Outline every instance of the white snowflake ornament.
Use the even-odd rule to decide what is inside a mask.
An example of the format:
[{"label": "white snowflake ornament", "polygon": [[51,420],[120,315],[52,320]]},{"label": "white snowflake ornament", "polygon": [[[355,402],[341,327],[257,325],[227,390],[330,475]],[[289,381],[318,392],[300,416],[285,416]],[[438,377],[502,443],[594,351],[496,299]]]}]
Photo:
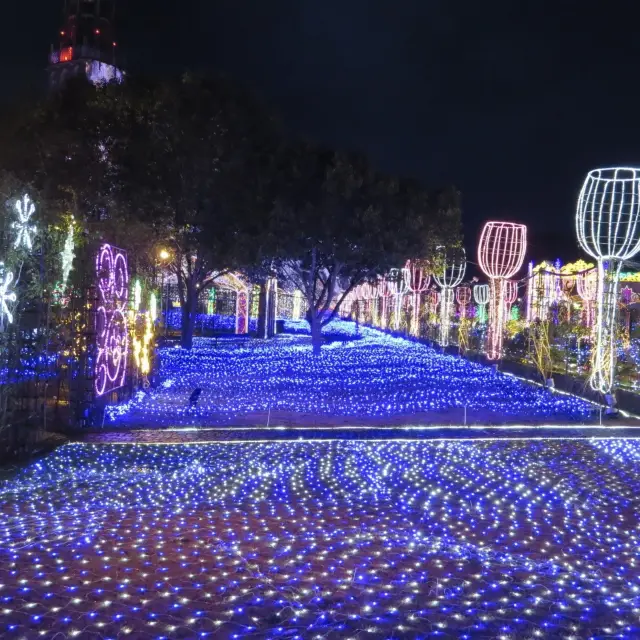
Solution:
[{"label": "white snowflake ornament", "polygon": [[22,199],[16,200],[16,210],[18,214],[18,220],[13,223],[13,227],[18,230],[14,244],[14,248],[18,248],[24,246],[29,252],[32,248],[32,235],[36,230],[36,226],[29,223],[30,219],[35,211],[35,205],[31,201],[28,195],[25,194]]}]

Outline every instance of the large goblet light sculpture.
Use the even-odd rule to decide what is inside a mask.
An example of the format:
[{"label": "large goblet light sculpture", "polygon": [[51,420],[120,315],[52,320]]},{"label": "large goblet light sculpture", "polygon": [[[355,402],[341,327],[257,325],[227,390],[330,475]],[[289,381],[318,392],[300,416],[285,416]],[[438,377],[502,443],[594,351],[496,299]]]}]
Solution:
[{"label": "large goblet light sculpture", "polygon": [[490,360],[501,359],[505,318],[505,281],[515,275],[522,265],[524,260],[526,249],[526,226],[509,222],[491,221],[486,223],[482,231],[478,249],[480,267],[489,278],[491,291],[489,306],[489,330],[487,344],[487,355]]},{"label": "large goblet light sculpture", "polygon": [[608,396],[609,404],[613,404],[612,394],[614,382],[616,360],[617,298],[619,277],[623,262],[637,254],[640,248],[640,169],[619,167],[592,170],[586,177],[577,202],[576,228],[580,246],[597,261],[596,314],[592,355],[591,387]]},{"label": "large goblet light sculpture", "polygon": [[461,283],[464,277],[466,269],[466,256],[463,249],[455,250],[447,250],[443,247],[438,247],[439,259],[439,267],[434,274],[434,278],[436,282],[441,288],[440,313],[440,329],[439,344],[444,347],[449,345],[450,324],[454,298],[454,294],[453,289]]},{"label": "large goblet light sculpture", "polygon": [[418,320],[421,294],[427,290],[430,283],[430,277],[425,268],[419,261],[408,260],[404,271],[406,288],[412,293],[412,312],[411,319],[410,334],[416,336],[418,332]]}]

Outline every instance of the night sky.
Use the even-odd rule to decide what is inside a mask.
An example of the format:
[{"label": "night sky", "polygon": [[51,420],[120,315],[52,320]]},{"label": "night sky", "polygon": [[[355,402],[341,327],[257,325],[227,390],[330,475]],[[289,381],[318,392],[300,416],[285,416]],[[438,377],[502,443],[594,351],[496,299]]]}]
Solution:
[{"label": "night sky", "polygon": [[[292,131],[337,147],[365,151],[380,169],[419,178],[427,186],[454,184],[462,191],[465,241],[475,260],[475,245],[483,220],[497,217],[529,224],[532,257],[570,260],[580,255],[573,229],[575,202],[585,172],[596,166],[624,163],[640,166],[640,48],[639,9],[633,0],[476,1],[430,0],[121,0],[117,38],[132,70],[158,71],[188,67],[221,69],[263,97]],[[5,79],[3,100],[12,100],[43,86],[46,56],[60,26],[61,0],[6,1],[4,37],[0,43],[0,63]]]}]

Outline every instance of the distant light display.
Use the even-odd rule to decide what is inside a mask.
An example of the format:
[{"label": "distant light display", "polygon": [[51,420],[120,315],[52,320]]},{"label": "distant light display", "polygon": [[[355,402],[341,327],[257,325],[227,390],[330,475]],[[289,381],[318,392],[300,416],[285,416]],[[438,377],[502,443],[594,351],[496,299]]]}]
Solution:
[{"label": "distant light display", "polygon": [[[195,338],[192,351],[163,346],[159,351],[160,379],[171,383],[139,398],[107,409],[108,421],[128,426],[193,426],[217,424],[263,424],[269,411],[274,421],[278,415],[288,423],[303,420],[344,423],[344,416],[355,422],[388,419],[425,422],[441,421],[443,411],[449,411],[453,421],[461,421],[465,406],[469,422],[502,423],[522,419],[552,419],[578,421],[589,419],[592,409],[590,403],[568,396],[546,394],[544,390],[503,374],[496,375],[490,368],[439,352],[423,344],[391,336],[365,326],[359,328],[359,339],[354,340],[356,328],[353,323],[334,321],[324,331],[341,338],[324,346],[319,359],[304,338],[309,332],[306,321],[285,321],[286,331],[297,331],[297,335],[280,334],[277,341],[256,341],[226,349],[207,338]],[[190,409],[187,400],[196,386],[203,389],[198,406]]]},{"label": "distant light display", "polygon": [[463,249],[448,249],[442,246],[438,248],[439,267],[434,274],[434,279],[441,288],[440,307],[440,321],[439,344],[444,347],[449,346],[449,340],[451,317],[453,310],[453,306],[454,296],[453,289],[459,285],[464,278],[466,270],[466,255]]},{"label": "distant light display", "polygon": [[489,329],[486,349],[488,358],[494,360],[501,359],[504,335],[505,313],[505,280],[514,276],[522,266],[526,252],[527,240],[527,231],[526,226],[510,222],[496,221],[485,222],[478,247],[478,256],[480,268],[490,279],[491,291],[489,305]]},{"label": "distant light display", "polygon": [[485,284],[474,285],[473,292],[475,301],[478,306],[478,319],[481,324],[485,324],[488,316],[487,313],[486,308],[489,301],[490,292],[489,285]]},{"label": "distant light display", "polygon": [[98,397],[125,385],[126,376],[129,341],[127,314],[129,282],[127,253],[108,244],[102,244],[96,256],[96,279],[98,294],[98,304],[96,312],[96,351],[94,388]]},{"label": "distant light display", "polygon": [[576,229],[581,247],[591,256],[597,260],[596,316],[594,328],[594,343],[592,351],[592,370],[590,380],[591,387],[607,395],[612,393],[614,386],[617,346],[618,283],[623,262],[635,256],[640,249],[640,170],[635,168],[616,167],[591,170],[585,179],[577,202]]},{"label": "distant light display", "polygon": [[598,274],[596,268],[589,271],[578,275],[576,281],[576,285],[578,293],[584,303],[584,322],[587,327],[592,327],[594,320],[594,310],[593,306],[597,296]]},{"label": "distant light display", "polygon": [[640,543],[638,528],[640,443],[636,440],[487,440],[479,441],[357,441],[184,444],[68,444],[4,480],[0,500],[0,573],[3,638],[335,638],[575,639],[608,638],[635,640],[640,636],[638,610]]},{"label": "distant light display", "polygon": [[421,303],[421,295],[428,290],[430,282],[430,275],[428,274],[426,266],[417,260],[409,260],[406,264],[404,272],[408,291],[412,294],[411,299],[411,317],[409,331],[410,335],[417,336],[419,327],[419,311]]}]

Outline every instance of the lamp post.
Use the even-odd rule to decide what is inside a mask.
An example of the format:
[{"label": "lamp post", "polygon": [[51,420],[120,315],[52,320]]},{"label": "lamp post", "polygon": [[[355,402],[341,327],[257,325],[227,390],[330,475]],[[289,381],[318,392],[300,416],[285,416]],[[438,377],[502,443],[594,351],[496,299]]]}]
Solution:
[{"label": "lamp post", "polygon": [[171,257],[170,251],[162,247],[158,252],[158,261],[161,267],[161,312],[164,316],[164,333],[167,334],[168,314],[168,295],[165,289],[165,271],[166,265]]}]

